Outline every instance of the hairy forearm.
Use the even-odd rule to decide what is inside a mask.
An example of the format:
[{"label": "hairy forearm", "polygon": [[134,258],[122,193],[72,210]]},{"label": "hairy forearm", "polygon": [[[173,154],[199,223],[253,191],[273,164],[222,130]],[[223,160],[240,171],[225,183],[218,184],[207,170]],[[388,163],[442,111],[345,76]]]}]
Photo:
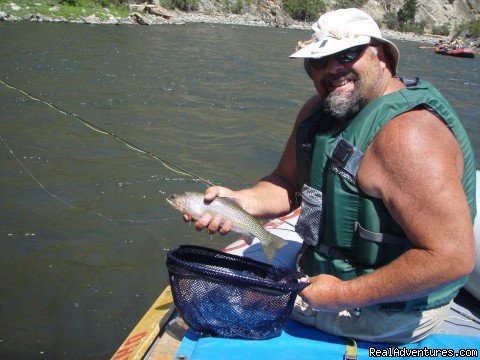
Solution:
[{"label": "hairy forearm", "polygon": [[272,174],[263,178],[256,184],[250,188],[238,191],[237,193],[241,202],[243,208],[252,215],[261,218],[269,218],[279,216],[289,212],[292,207],[295,190],[286,181],[276,174]]},{"label": "hairy forearm", "polygon": [[423,296],[469,273],[468,269],[460,265],[463,260],[446,257],[446,254],[436,253],[420,249],[411,249],[393,262],[371,273],[342,283],[341,298],[346,299],[345,308],[364,307],[378,303],[403,301]]}]

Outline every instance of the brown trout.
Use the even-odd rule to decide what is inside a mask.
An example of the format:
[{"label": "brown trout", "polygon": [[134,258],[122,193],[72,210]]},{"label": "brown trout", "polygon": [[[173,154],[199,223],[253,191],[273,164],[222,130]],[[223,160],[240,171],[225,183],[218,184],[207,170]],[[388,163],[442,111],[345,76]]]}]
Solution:
[{"label": "brown trout", "polygon": [[187,192],[183,194],[172,194],[166,199],[174,208],[188,215],[197,221],[203,214],[208,213],[213,216],[221,215],[224,222],[228,220],[232,223],[232,231],[240,233],[250,245],[256,236],[260,241],[262,245],[265,257],[269,263],[274,257],[277,250],[288,244],[285,240],[266,231],[259,221],[245,211],[232,199],[219,197],[210,202],[204,201],[204,193],[191,192]]}]

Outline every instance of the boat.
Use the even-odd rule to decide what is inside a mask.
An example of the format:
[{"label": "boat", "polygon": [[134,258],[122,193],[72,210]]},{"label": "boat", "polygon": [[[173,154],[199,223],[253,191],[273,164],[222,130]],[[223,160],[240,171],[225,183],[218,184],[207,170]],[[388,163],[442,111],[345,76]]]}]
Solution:
[{"label": "boat", "polygon": [[436,47],[435,48],[435,53],[437,54],[453,56],[457,57],[470,58],[474,58],[475,56],[475,49],[473,48],[460,47],[456,48],[450,48],[442,46],[438,46]]},{"label": "boat", "polygon": [[[355,360],[359,358],[375,357],[387,359],[404,359],[440,357],[456,357],[479,358],[480,342],[480,213],[475,220],[474,228],[476,243],[477,258],[476,265],[467,285],[462,289],[452,305],[449,315],[440,331],[417,343],[411,344],[386,344],[355,341],[327,334],[314,328],[305,326],[293,320],[288,320],[284,329],[279,337],[266,340],[250,340],[201,337],[189,329],[175,308],[170,287],[165,289],[115,353],[111,360],[120,360],[153,359],[157,360],[172,359],[182,360],[211,359],[276,359],[311,359],[319,355],[324,359],[338,359]],[[286,239],[289,243],[283,248],[279,249],[272,263],[284,267],[294,268],[295,261],[291,254],[295,254],[301,245],[301,238],[293,231],[301,209],[297,209],[288,215],[271,221],[264,225],[267,230]],[[249,246],[243,239],[239,239],[222,250],[228,253],[250,257],[261,261],[265,261],[258,238]],[[477,170],[477,204],[480,204],[480,172]]]}]

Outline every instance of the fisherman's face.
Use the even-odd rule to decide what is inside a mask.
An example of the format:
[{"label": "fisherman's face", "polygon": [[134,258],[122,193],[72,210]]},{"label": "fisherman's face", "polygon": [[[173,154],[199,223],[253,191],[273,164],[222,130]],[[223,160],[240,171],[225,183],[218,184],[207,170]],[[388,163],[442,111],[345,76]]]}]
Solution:
[{"label": "fisherman's face", "polygon": [[377,97],[382,95],[379,85],[382,71],[382,65],[379,60],[375,50],[372,50],[372,46],[366,46],[354,61],[346,63],[342,63],[338,61],[333,57],[329,58],[325,67],[318,69],[312,66],[312,75],[315,87],[319,95],[325,99],[326,110],[339,120],[349,120],[352,118],[371,101]]}]

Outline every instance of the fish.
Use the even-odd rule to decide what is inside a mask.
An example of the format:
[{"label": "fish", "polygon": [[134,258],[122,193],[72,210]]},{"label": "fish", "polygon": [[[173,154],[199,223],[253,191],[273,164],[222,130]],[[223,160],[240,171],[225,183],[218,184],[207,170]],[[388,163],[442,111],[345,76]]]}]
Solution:
[{"label": "fish", "polygon": [[259,239],[262,245],[263,252],[269,264],[274,257],[277,250],[287,245],[287,241],[275,235],[268,232],[257,219],[241,208],[234,199],[223,197],[217,197],[212,201],[209,202],[204,199],[204,194],[197,192],[186,192],[182,194],[172,194],[167,197],[167,202],[175,209],[187,214],[195,220],[199,220],[206,212],[214,216],[221,215],[223,222],[230,220],[232,226],[231,230],[242,235],[246,242],[250,245],[255,237]]}]

